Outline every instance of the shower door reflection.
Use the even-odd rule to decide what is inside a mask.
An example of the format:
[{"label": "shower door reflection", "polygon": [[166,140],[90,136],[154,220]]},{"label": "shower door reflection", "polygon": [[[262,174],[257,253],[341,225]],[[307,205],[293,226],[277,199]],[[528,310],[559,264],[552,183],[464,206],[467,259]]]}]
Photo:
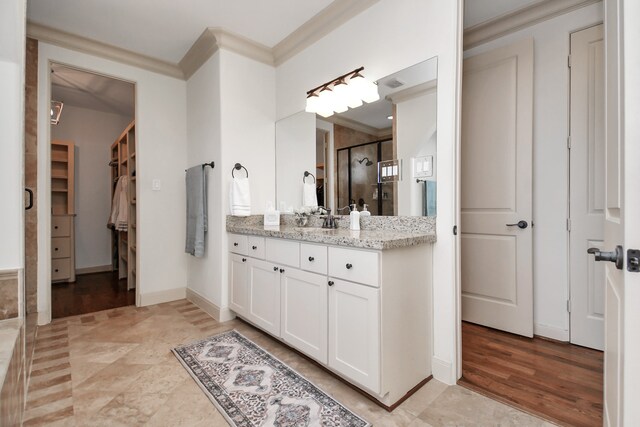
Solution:
[{"label": "shower door reflection", "polygon": [[337,199],[339,208],[353,204],[357,204],[357,209],[361,211],[366,203],[371,215],[395,215],[394,205],[395,183],[388,183],[382,184],[378,183],[378,162],[393,159],[393,148],[392,139],[377,141],[337,150]]}]

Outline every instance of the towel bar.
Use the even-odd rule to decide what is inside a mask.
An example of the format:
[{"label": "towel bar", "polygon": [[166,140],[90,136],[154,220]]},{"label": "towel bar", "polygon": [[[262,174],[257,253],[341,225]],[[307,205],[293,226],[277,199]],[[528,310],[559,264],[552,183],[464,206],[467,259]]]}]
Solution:
[{"label": "towel bar", "polygon": [[[202,169],[203,168],[207,166],[211,166],[209,167],[214,168],[215,164],[213,161],[212,162],[206,163],[201,164]],[[185,173],[187,170],[188,169],[185,169]]]},{"label": "towel bar", "polygon": [[236,163],[232,169],[232,177],[235,178],[234,174],[234,170],[237,170],[244,169],[246,173],[248,179],[248,171],[244,166],[239,163]]}]

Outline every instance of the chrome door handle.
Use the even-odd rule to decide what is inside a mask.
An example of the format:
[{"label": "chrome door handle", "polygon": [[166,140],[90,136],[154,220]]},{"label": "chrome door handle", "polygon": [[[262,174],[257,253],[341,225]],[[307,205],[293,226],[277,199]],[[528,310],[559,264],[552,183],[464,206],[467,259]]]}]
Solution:
[{"label": "chrome door handle", "polygon": [[588,249],[587,252],[595,255],[595,261],[607,261],[615,263],[617,269],[622,269],[624,262],[624,254],[622,245],[617,245],[614,251],[608,252],[604,252],[597,248],[593,247]]},{"label": "chrome door handle", "polygon": [[528,226],[528,222],[524,220],[521,220],[516,223],[512,224],[507,224],[505,225],[510,227],[512,226],[516,226],[520,228],[521,229],[526,229]]},{"label": "chrome door handle", "polygon": [[34,207],[33,206],[34,199],[34,195],[32,190],[28,188],[25,188],[25,190],[28,194],[29,196],[29,200],[28,204],[25,208],[25,210],[29,210]]}]

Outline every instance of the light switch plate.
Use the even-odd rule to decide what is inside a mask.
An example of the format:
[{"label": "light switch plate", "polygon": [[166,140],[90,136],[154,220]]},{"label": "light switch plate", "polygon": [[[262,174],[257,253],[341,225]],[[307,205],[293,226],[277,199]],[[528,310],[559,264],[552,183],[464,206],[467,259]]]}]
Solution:
[{"label": "light switch plate", "polygon": [[161,180],[159,179],[153,179],[152,182],[152,190],[155,191],[160,191],[161,189]]},{"label": "light switch plate", "polygon": [[433,156],[424,156],[420,157],[413,158],[413,178],[433,177]]}]

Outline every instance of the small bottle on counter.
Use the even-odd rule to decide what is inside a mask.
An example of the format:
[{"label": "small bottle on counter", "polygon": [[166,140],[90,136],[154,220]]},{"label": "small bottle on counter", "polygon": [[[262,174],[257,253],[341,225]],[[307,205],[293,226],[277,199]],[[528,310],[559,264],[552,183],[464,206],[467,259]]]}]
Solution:
[{"label": "small bottle on counter", "polygon": [[358,212],[356,204],[352,204],[351,206],[350,219],[350,230],[352,230],[356,231],[360,230],[360,212]]},{"label": "small bottle on counter", "polygon": [[368,211],[368,205],[366,204],[363,205],[363,209],[360,213],[360,217],[370,217],[371,215],[370,211]]}]

